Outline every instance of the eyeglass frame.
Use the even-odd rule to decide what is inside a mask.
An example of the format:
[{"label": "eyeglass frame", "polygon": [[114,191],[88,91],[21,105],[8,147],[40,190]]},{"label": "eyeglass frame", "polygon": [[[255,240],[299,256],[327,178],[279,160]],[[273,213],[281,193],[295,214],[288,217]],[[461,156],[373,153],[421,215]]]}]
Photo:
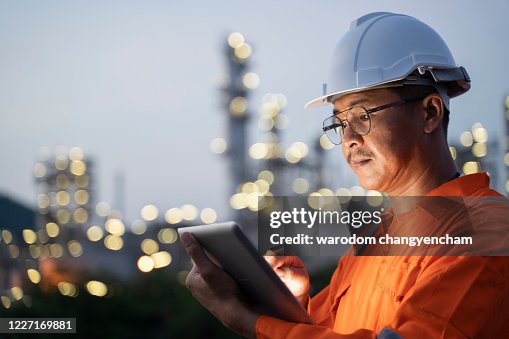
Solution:
[{"label": "eyeglass frame", "polygon": [[349,126],[350,124],[347,118],[343,120],[338,117],[339,113],[347,112],[346,115],[348,115],[348,112],[354,108],[358,107],[363,108],[370,122],[368,131],[366,133],[362,134],[358,132],[352,126],[352,128],[358,135],[364,136],[368,134],[371,130],[371,121],[370,114],[386,109],[397,106],[416,101],[426,98],[426,96],[416,97],[418,98],[400,100],[398,101],[386,104],[369,109],[367,109],[363,106],[359,105],[353,106],[338,112],[330,116],[323,120],[323,125],[329,119],[333,117],[339,119],[339,123],[332,124],[327,126],[323,126],[322,130],[331,142],[336,145],[340,145],[342,142],[342,134],[340,137],[340,142],[336,144],[335,142],[330,139],[326,132],[337,127],[341,127],[342,131],[344,135],[344,131],[343,122],[347,122]]}]

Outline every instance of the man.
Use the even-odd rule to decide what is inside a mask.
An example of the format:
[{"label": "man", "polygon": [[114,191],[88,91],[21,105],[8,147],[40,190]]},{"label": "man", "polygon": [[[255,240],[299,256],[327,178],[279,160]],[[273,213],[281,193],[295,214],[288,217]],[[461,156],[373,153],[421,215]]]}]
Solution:
[{"label": "man", "polygon": [[[507,200],[489,188],[489,177],[483,173],[459,176],[446,141],[450,98],[464,93],[470,88],[470,80],[464,68],[458,67],[443,40],[431,28],[412,17],[389,13],[371,13],[353,22],[350,30],[339,42],[333,57],[327,92],[307,106],[331,102],[334,106],[333,116],[324,121],[324,130],[334,143],[340,144],[345,158],[364,188],[385,192],[391,197],[406,196],[460,196],[469,202],[465,214],[447,219],[447,209],[415,203],[395,204],[389,229],[394,230],[410,211],[413,220],[423,220],[417,228],[438,227],[445,223],[453,228],[467,218],[476,233],[497,229],[489,234],[507,239]],[[312,298],[308,297],[309,279],[301,262],[295,257],[268,257],[269,262],[297,298],[308,310],[316,324],[296,324],[256,313],[242,297],[232,278],[211,262],[191,235],[184,234],[181,240],[195,264],[187,279],[187,284],[193,295],[226,326],[247,337],[274,338],[509,338],[509,261],[507,257],[397,255],[393,256],[342,256],[329,286]],[[488,250],[479,249],[480,254],[493,254]]]}]

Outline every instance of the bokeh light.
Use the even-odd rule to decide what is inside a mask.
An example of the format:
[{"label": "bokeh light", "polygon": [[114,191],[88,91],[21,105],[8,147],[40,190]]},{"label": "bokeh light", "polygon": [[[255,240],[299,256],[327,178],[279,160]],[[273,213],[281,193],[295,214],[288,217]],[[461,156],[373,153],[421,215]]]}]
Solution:
[{"label": "bokeh light", "polygon": [[456,160],[457,156],[457,151],[455,147],[451,146],[449,148],[451,155],[454,160]]},{"label": "bokeh light", "polygon": [[48,195],[44,194],[39,194],[37,199],[38,203],[38,207],[41,209],[45,209],[49,207],[50,203],[50,201]]},{"label": "bokeh light", "polygon": [[104,239],[104,243],[105,247],[111,250],[116,251],[121,250],[124,244],[123,240],[121,237],[114,235],[109,235]]},{"label": "bokeh light", "polygon": [[94,242],[98,241],[102,239],[104,233],[101,227],[97,226],[92,226],[88,228],[86,233],[89,240]]},{"label": "bokeh light", "polygon": [[229,109],[232,115],[234,116],[241,117],[245,115],[247,108],[247,100],[243,97],[238,96],[232,99],[229,105]]},{"label": "bokeh light", "polygon": [[159,250],[159,246],[156,241],[155,241],[152,239],[144,239],[141,243],[140,247],[143,252],[148,255],[150,255],[157,252]]},{"label": "bokeh light", "polygon": [[1,302],[6,309],[9,309],[10,308],[12,304],[10,299],[6,296],[1,296],[0,299]]},{"label": "bokeh light", "polygon": [[138,259],[137,264],[138,269],[143,272],[148,272],[152,271],[154,267],[154,263],[153,259],[149,256],[143,256]]},{"label": "bokeh light", "polygon": [[382,205],[384,200],[384,196],[380,192],[373,190],[368,190],[366,193],[366,200],[369,205],[373,207],[377,207]]},{"label": "bokeh light", "polygon": [[70,220],[71,216],[71,214],[68,210],[64,209],[59,209],[56,214],[58,223],[61,224],[68,224]]},{"label": "bokeh light", "polygon": [[24,294],[22,288],[18,286],[15,286],[10,289],[11,294],[15,300],[20,300],[22,299]]},{"label": "bokeh light", "polygon": [[329,150],[333,148],[335,146],[324,133],[320,138],[319,141],[321,148],[326,149],[324,150]]},{"label": "bokeh light", "polygon": [[352,197],[352,192],[347,188],[338,188],[335,193],[340,203],[346,203],[350,201]]},{"label": "bokeh light", "polygon": [[41,280],[41,276],[39,272],[35,269],[28,269],[27,272],[28,277],[31,282],[35,284],[38,284]]},{"label": "bokeh light", "polygon": [[59,226],[56,223],[50,222],[46,224],[46,231],[48,235],[48,236],[53,238],[58,236],[60,232]]},{"label": "bokeh light", "polygon": [[479,143],[486,143],[488,140],[488,134],[486,129],[479,123],[477,123],[472,126],[472,135],[474,140]]},{"label": "bokeh light", "polygon": [[154,268],[161,268],[170,265],[172,258],[169,252],[163,251],[154,253],[150,256],[152,259],[154,264]]},{"label": "bokeh light", "polygon": [[62,281],[57,284],[58,289],[61,294],[65,296],[71,297],[75,297],[79,294],[79,290],[76,285],[75,285],[71,283]]},{"label": "bokeh light", "polygon": [[465,131],[460,136],[460,142],[463,146],[468,147],[472,146],[473,142],[473,137],[471,132]]},{"label": "bokeh light", "polygon": [[469,161],[463,165],[463,173],[466,175],[480,172],[481,168],[480,164],[479,162]]},{"label": "bokeh light", "polygon": [[170,224],[176,224],[182,221],[184,217],[183,212],[180,208],[170,208],[165,214],[165,220]]},{"label": "bokeh light", "polygon": [[34,174],[36,178],[41,178],[45,176],[47,172],[46,165],[42,163],[38,162],[34,165]]},{"label": "bokeh light", "polygon": [[78,147],[72,147],[69,151],[69,158],[74,161],[80,161],[84,160],[84,153],[82,149]]},{"label": "bokeh light", "polygon": [[254,89],[258,87],[260,83],[260,79],[258,75],[256,73],[252,72],[248,72],[243,76],[242,81],[244,86],[249,89]]},{"label": "bokeh light", "polygon": [[234,53],[236,57],[242,60],[246,59],[250,57],[252,53],[252,48],[250,44],[246,43],[239,43],[234,49]]},{"label": "bokeh light", "polygon": [[56,156],[55,161],[55,166],[58,170],[62,171],[67,169],[69,161],[67,157],[61,154],[60,154]]},{"label": "bokeh light", "polygon": [[107,231],[113,235],[120,236],[124,234],[125,232],[125,227],[124,223],[121,220],[113,218],[112,219],[108,219],[105,224],[105,227],[106,231]]},{"label": "bokeh light", "polygon": [[141,213],[140,213],[142,218],[147,221],[151,221],[155,220],[158,216],[159,210],[158,212],[158,208],[154,205],[146,205],[141,209]]},{"label": "bokeh light", "polygon": [[28,229],[24,229],[22,232],[22,234],[24,241],[28,244],[32,244],[36,242],[37,238],[37,237],[36,233],[32,230]]},{"label": "bokeh light", "polygon": [[211,141],[210,146],[210,148],[213,153],[220,154],[224,153],[227,149],[227,143],[225,139],[223,138],[215,138]]},{"label": "bokeh light", "polygon": [[106,295],[108,291],[107,285],[102,282],[93,280],[88,282],[84,285],[89,294],[94,295],[92,296],[102,297]]},{"label": "bokeh light", "polygon": [[56,193],[56,199],[57,203],[61,206],[66,206],[68,205],[70,201],[70,197],[68,192],[66,191],[60,191]]},{"label": "bokeh light", "polygon": [[200,217],[203,223],[205,224],[209,224],[214,223],[217,219],[217,213],[211,208],[204,208],[200,213]]},{"label": "bokeh light", "polygon": [[64,250],[62,246],[60,244],[56,243],[54,244],[49,245],[49,249],[50,255],[51,256],[55,258],[59,258],[64,254]]},{"label": "bokeh light", "polygon": [[146,232],[147,228],[146,222],[142,220],[138,219],[135,219],[131,224],[131,229],[132,233],[137,234],[135,235],[140,235]]},{"label": "bokeh light", "polygon": [[472,154],[476,157],[483,157],[487,155],[487,148],[486,143],[482,142],[477,142],[473,144],[472,149]]},{"label": "bokeh light", "polygon": [[178,237],[177,233],[174,229],[170,228],[162,228],[158,233],[158,238],[161,243],[168,244],[174,243],[176,241]]},{"label": "bokeh light", "polygon": [[292,184],[292,188],[295,193],[302,194],[306,193],[309,189],[310,188],[309,184],[307,180],[303,178],[298,178],[294,180]]},{"label": "bokeh light", "polygon": [[242,34],[238,32],[232,32],[228,37],[228,45],[229,43],[230,47],[235,48],[239,46],[240,44],[244,43],[245,40]]},{"label": "bokeh light", "polygon": [[111,209],[110,205],[106,202],[104,201],[98,202],[95,209],[98,216],[105,217],[110,213]]},{"label": "bokeh light", "polygon": [[67,243],[68,250],[72,257],[78,257],[82,255],[83,251],[83,249],[81,245],[78,241],[74,240],[72,240]]},{"label": "bokeh light", "polygon": [[267,157],[269,150],[268,145],[264,143],[256,143],[252,145],[251,145],[249,149],[249,155],[254,159],[261,159]]},{"label": "bokeh light", "polygon": [[73,219],[76,223],[81,224],[83,224],[87,222],[88,220],[88,213],[86,209],[82,207],[78,207],[80,208],[75,209],[73,213]]},{"label": "bokeh light", "polygon": [[12,242],[13,236],[12,238],[12,233],[8,230],[2,230],[1,234],[2,236],[2,238],[5,244],[10,244]]},{"label": "bokeh light", "polygon": [[28,249],[30,256],[35,259],[40,257],[41,251],[40,252],[40,247],[36,245],[30,245]]},{"label": "bokeh light", "polygon": [[88,186],[89,182],[89,177],[86,175],[80,175],[75,177],[75,182],[78,187],[84,188]]},{"label": "bokeh light", "polygon": [[270,185],[272,185],[274,181],[274,175],[271,171],[267,170],[263,170],[258,174],[257,178],[265,181]]},{"label": "bokeh light", "polygon": [[84,162],[80,160],[72,160],[71,163],[70,169],[71,173],[75,175],[76,176],[80,176],[85,174],[87,168],[85,162]]},{"label": "bokeh light", "polygon": [[189,204],[185,204],[180,207],[181,213],[182,211],[182,216],[184,220],[191,221],[195,220],[198,216],[198,209],[193,205]]},{"label": "bokeh light", "polygon": [[80,205],[84,205],[88,203],[89,199],[89,195],[87,191],[85,190],[77,190],[74,194],[74,199],[76,203]]}]

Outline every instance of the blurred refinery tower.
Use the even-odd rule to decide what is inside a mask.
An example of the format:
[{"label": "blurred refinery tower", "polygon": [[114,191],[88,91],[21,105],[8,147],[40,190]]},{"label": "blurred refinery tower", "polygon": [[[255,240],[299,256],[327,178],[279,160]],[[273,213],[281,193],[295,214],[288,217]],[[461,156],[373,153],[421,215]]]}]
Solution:
[{"label": "blurred refinery tower", "polygon": [[[54,263],[50,260],[44,261],[45,258],[71,258],[80,256],[83,250],[81,243],[83,242],[83,226],[90,221],[92,209],[93,192],[91,185],[92,162],[84,156],[83,152],[80,148],[74,147],[69,149],[60,145],[54,154],[48,149],[44,149],[39,159],[34,166],[34,172],[38,193],[37,200],[38,210],[35,229],[31,229],[27,224],[20,232],[9,232],[9,225],[1,231],[0,267],[4,267],[0,278],[0,302],[6,309],[16,302],[22,302],[29,307],[30,299],[23,290],[25,283],[39,284],[41,280],[41,273],[52,272],[54,277],[68,281],[72,279],[68,273],[62,278],[54,267]],[[50,278],[42,283],[50,282]]]},{"label": "blurred refinery tower", "polygon": [[[49,151],[35,165],[35,176],[39,190],[38,201],[39,212],[37,238],[26,240],[31,258],[38,258],[42,275],[46,278],[56,276],[55,283],[65,274],[67,281],[79,282],[81,273],[92,274],[102,274],[106,272],[121,279],[129,279],[136,271],[137,266],[142,271],[140,264],[136,265],[137,259],[143,258],[144,268],[150,270],[168,266],[172,259],[170,253],[161,249],[175,242],[177,233],[166,225],[159,225],[148,230],[144,220],[135,220],[131,226],[131,232],[127,232],[121,211],[124,197],[124,177],[122,171],[115,174],[115,210],[106,201],[100,201],[94,208],[92,184],[93,180],[92,161],[86,157],[81,149],[76,147],[68,149],[60,145],[53,157]],[[145,207],[141,214],[148,220],[154,220],[156,216],[150,216],[155,206],[150,205]],[[140,252],[151,256],[140,256]],[[159,239],[159,244],[154,239]]]},{"label": "blurred refinery tower", "polygon": [[35,165],[35,175],[39,192],[37,199],[39,213],[37,223],[39,229],[50,238],[54,238],[58,235],[59,241],[66,243],[83,235],[83,226],[90,221],[93,210],[93,191],[91,187],[92,167],[92,160],[86,159],[82,150],[76,146],[69,149],[60,145],[53,156],[48,150]]},{"label": "blurred refinery tower", "polygon": [[[328,146],[326,137],[316,140],[312,149],[305,143],[300,141],[290,144],[283,142],[282,132],[289,124],[289,117],[282,112],[286,104],[286,97],[280,93],[266,93],[258,110],[258,118],[250,113],[253,108],[248,102],[249,91],[259,86],[260,78],[256,73],[248,70],[249,62],[253,52],[250,44],[246,42],[242,34],[235,32],[228,35],[225,52],[228,68],[223,87],[223,103],[228,119],[228,139],[218,138],[212,140],[211,147],[213,152],[226,154],[229,162],[230,193],[229,205],[236,211],[232,218],[248,228],[251,234],[254,230],[249,226],[256,225],[256,212],[268,204],[273,196],[304,194],[325,187],[322,165],[323,152]],[[262,141],[250,144],[248,138],[250,122],[257,126]]]},{"label": "blurred refinery tower", "polygon": [[232,33],[228,38],[228,43],[225,47],[225,52],[228,62],[228,74],[226,75],[227,83],[224,89],[224,100],[228,113],[228,150],[227,154],[230,160],[231,190],[235,190],[237,184],[243,181],[247,175],[246,147],[247,143],[247,124],[249,117],[247,99],[249,86],[248,88],[244,79],[247,75],[246,70],[252,51],[252,46],[245,42],[243,36],[238,33]]}]

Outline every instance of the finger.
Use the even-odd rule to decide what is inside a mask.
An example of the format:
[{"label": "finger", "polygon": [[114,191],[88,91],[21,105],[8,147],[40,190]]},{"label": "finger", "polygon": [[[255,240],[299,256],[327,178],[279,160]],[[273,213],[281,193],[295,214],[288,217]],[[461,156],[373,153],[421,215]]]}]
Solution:
[{"label": "finger", "polygon": [[272,256],[284,256],[284,248],[282,247],[275,247],[268,249],[265,254],[265,255]]},{"label": "finger", "polygon": [[292,269],[291,268],[287,266],[283,266],[273,269],[280,278],[284,278],[287,274],[288,270]]},{"label": "finger", "polygon": [[288,259],[287,265],[296,268],[303,268],[305,267],[301,260],[296,256],[295,256],[288,257],[289,261]]},{"label": "finger", "polygon": [[210,273],[216,266],[209,258],[205,253],[200,245],[193,235],[185,231],[180,237],[182,243],[186,251],[193,261],[198,270],[202,275],[206,275]]},{"label": "finger", "polygon": [[285,279],[291,280],[295,272],[295,268],[288,266],[283,266],[281,267],[276,269],[276,272],[280,278]]},{"label": "finger", "polygon": [[280,258],[273,256],[266,256],[265,259],[274,271],[275,270],[276,270],[283,266],[284,266],[284,260]]},{"label": "finger", "polygon": [[192,269],[191,269],[186,278],[186,279],[185,283],[187,288],[191,290],[194,285],[196,284],[196,280],[199,278],[200,274],[196,266],[197,265],[193,265]]},{"label": "finger", "polygon": [[303,264],[298,257],[294,256],[283,256],[267,255],[269,256],[264,256],[265,259],[273,269],[276,269],[283,266],[287,266],[297,268],[304,268]]},{"label": "finger", "polygon": [[273,268],[278,267],[285,264],[287,260],[285,256],[269,255],[265,255],[264,257],[265,259]]},{"label": "finger", "polygon": [[269,255],[264,255],[264,259],[273,267],[273,266],[276,262],[276,260],[275,256]]}]

